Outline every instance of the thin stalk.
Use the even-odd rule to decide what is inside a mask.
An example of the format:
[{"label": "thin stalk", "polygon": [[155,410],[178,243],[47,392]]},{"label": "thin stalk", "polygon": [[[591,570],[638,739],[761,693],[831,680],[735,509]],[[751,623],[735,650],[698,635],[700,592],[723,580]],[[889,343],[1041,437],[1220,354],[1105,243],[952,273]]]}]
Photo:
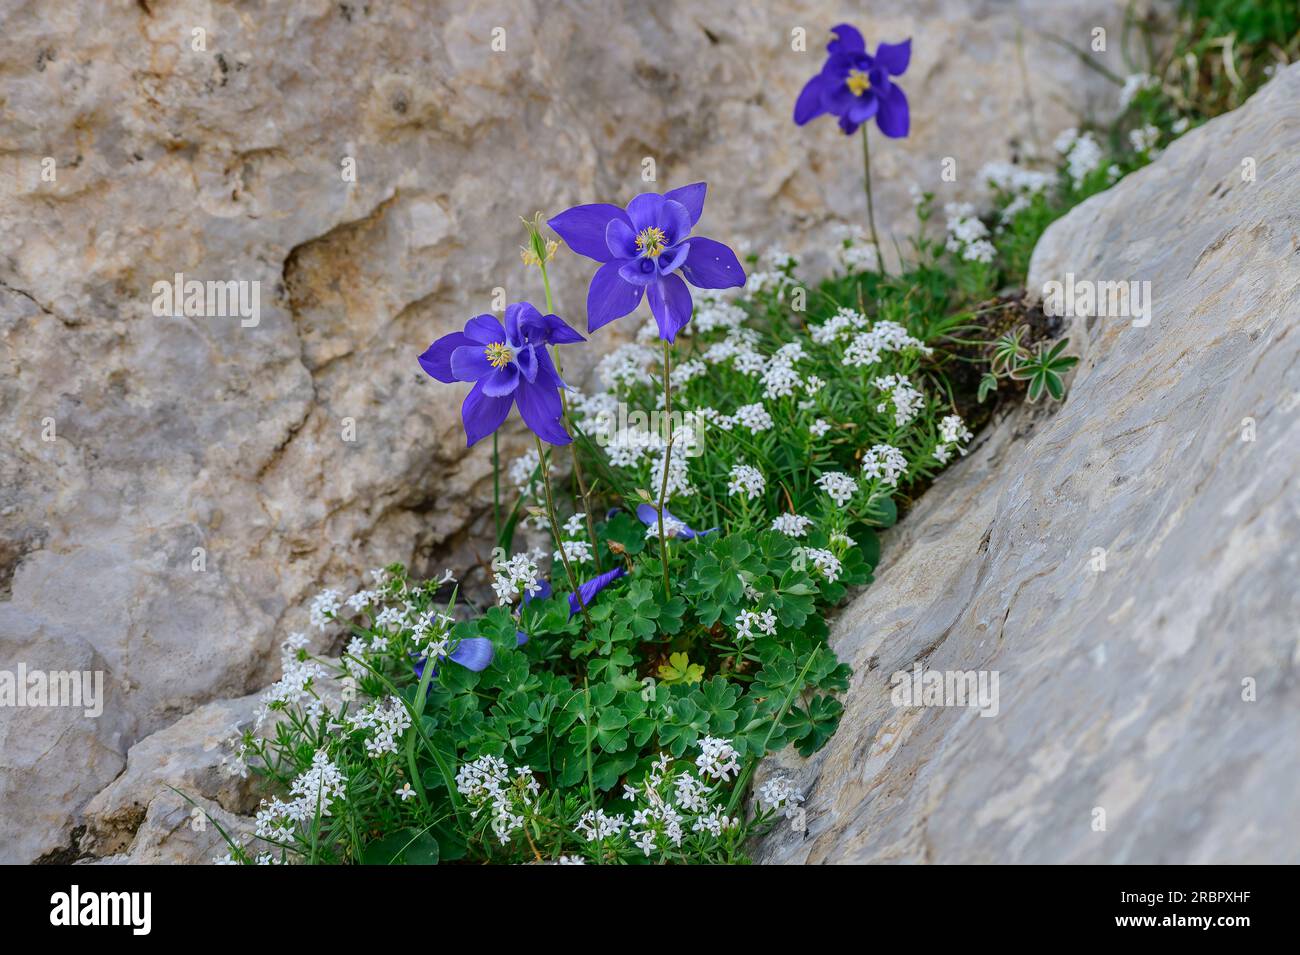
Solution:
[{"label": "thin stalk", "polygon": [[492,435],[493,446],[492,450],[493,472],[493,507],[495,530],[495,542],[498,547],[502,546],[501,535],[501,527],[499,465],[498,433],[494,431]]},{"label": "thin stalk", "polygon": [[551,527],[554,542],[561,559],[573,593],[577,601],[589,631],[592,627],[585,603],[582,598],[577,580],[573,572],[562,541],[555,512],[551,486],[544,448],[540,438],[535,435],[539,459],[542,463],[541,470],[545,492],[547,514]]},{"label": "thin stalk", "polygon": [[671,591],[667,541],[664,525],[664,511],[666,503],[669,470],[674,436],[671,415],[670,350],[668,341],[663,339],[663,372],[665,424],[668,432],[662,468],[662,475],[657,518],[662,572],[665,598],[671,601]]},{"label": "thin stalk", "polygon": [[875,247],[878,261],[878,269],[881,274],[885,274],[883,250],[878,238],[874,217],[873,198],[871,180],[868,131],[870,125],[863,123],[862,130],[863,156],[865,179],[865,188],[867,203],[869,224],[873,243]]},{"label": "thin stalk", "polygon": [[[596,533],[589,492],[580,460],[576,443],[570,443],[570,450],[574,475],[578,486],[597,574],[603,572],[599,543]],[[539,266],[543,280],[548,315],[554,313],[552,293],[545,259],[543,257]],[[569,434],[573,432],[565,391],[561,389],[562,416]],[[554,358],[557,372],[563,379],[563,373],[557,350]]]}]

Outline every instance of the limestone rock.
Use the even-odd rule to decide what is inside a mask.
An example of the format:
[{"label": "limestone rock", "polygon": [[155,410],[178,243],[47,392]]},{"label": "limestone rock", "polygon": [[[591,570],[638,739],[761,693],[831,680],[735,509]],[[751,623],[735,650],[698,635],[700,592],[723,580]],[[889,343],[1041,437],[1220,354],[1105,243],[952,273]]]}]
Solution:
[{"label": "limestone rock", "polygon": [[[1023,408],[998,424],[966,459],[942,476],[886,544],[877,582],[851,604],[835,628],[835,648],[856,670],[840,732],[796,773],[807,790],[807,835],[782,827],[763,844],[760,857],[771,862],[1100,863],[1297,863],[1300,844],[1293,789],[1300,772],[1300,700],[1297,696],[1300,540],[1300,209],[1300,66],[1291,66],[1241,108],[1179,139],[1156,161],[1054,223],[1040,243],[1031,266],[1031,290],[1051,281],[1150,281],[1154,306],[1150,325],[1136,328],[1128,316],[1076,319],[1070,335],[1085,359],[1059,412]],[[933,671],[997,671],[998,713],[985,719],[973,708],[894,706],[890,678],[919,664]],[[1253,159],[1256,179],[1243,181],[1246,158]]]}]

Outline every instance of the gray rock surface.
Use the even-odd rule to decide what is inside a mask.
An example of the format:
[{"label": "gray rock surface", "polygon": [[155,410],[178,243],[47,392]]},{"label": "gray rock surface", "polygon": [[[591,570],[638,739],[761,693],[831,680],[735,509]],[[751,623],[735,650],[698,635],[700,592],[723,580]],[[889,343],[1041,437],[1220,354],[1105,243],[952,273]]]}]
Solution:
[{"label": "gray rock surface", "polygon": [[[799,131],[790,124],[792,102],[844,8],[822,0],[749,5],[697,0],[653,4],[457,2],[121,3],[0,0],[0,586],[0,666],[94,667],[107,672],[112,709],[95,722],[62,710],[0,713],[0,861],[25,861],[65,847],[88,799],[121,772],[128,747],[210,699],[243,695],[274,677],[276,643],[305,624],[304,602],[324,585],[348,586],[364,568],[394,560],[468,566],[483,549],[490,449],[463,450],[456,396],[424,379],[413,358],[429,341],[489,307],[493,288],[537,299],[539,287],[518,262],[518,215],[642,191],[642,159],[655,159],[658,189],[706,178],[712,185],[703,228],[723,240],[825,247],[825,227],[862,216],[857,147],[826,120]],[[1113,109],[1116,88],[1043,34],[1085,46],[1094,26],[1108,26],[1113,41],[1099,61],[1122,75],[1121,0],[991,3],[984,0],[889,0],[857,20],[873,39],[915,37],[915,57],[905,85],[913,106],[913,136],[874,149],[879,218],[884,227],[909,225],[909,182],[936,189],[941,201],[975,193],[974,171],[1045,141],[1084,112]],[[154,317],[154,284],[180,273],[194,280],[260,282],[260,320]],[[557,262],[558,309],[580,324],[586,266],[567,256]],[[958,182],[938,181],[943,157],[958,160]],[[807,53],[791,50],[792,30],[807,30]],[[515,430],[505,436],[507,456],[524,447]]]},{"label": "gray rock surface", "polygon": [[[1116,316],[1074,320],[1071,336],[1084,358],[1061,410],[1020,409],[981,437],[977,450],[941,477],[888,541],[876,584],[851,604],[836,626],[835,648],[856,670],[840,732],[805,765],[783,758],[807,789],[807,835],[782,827],[761,848],[768,862],[1109,863],[1300,862],[1300,827],[1293,790],[1300,775],[1300,556],[1300,203],[1300,66],[1292,66],[1241,108],[1178,140],[1160,159],[1052,225],[1035,251],[1029,287],[1064,278],[1151,281],[1154,309],[1149,327]],[[926,670],[999,672],[999,712],[985,719],[974,708],[894,706],[889,680],[919,661]],[[1256,181],[1242,181],[1247,158],[1254,161]]]}]

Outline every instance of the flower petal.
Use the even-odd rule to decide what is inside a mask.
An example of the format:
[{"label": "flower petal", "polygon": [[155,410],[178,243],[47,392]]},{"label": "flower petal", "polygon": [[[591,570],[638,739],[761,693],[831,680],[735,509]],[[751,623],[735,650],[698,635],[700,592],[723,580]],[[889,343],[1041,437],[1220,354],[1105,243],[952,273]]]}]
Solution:
[{"label": "flower petal", "polygon": [[605,239],[607,248],[610,254],[608,260],[633,258],[638,255],[636,243],[636,234],[630,223],[623,218],[611,219],[607,226]]},{"label": "flower petal", "polygon": [[745,273],[734,252],[724,244],[704,237],[696,237],[691,239],[689,255],[681,268],[682,275],[693,285],[700,288],[715,289],[744,286],[746,279]]},{"label": "flower petal", "polygon": [[687,285],[678,275],[673,274],[661,277],[647,288],[647,297],[651,310],[659,327],[661,339],[673,344],[677,334],[690,320],[693,308],[693,302]]},{"label": "flower petal", "polygon": [[638,233],[647,228],[661,225],[660,219],[665,197],[656,193],[642,193],[632,199],[627,208],[627,213],[634,231]]},{"label": "flower petal", "polygon": [[865,51],[865,45],[862,35],[856,28],[849,24],[840,24],[832,28],[832,39],[827,46],[827,51],[832,54],[839,53],[857,53]]},{"label": "flower petal", "polygon": [[490,314],[481,314],[471,319],[466,325],[465,334],[471,341],[485,345],[491,343],[505,341],[505,332],[497,318]]},{"label": "flower petal", "polygon": [[535,351],[538,368],[538,376],[536,384],[543,385],[548,383],[556,389],[563,389],[568,387],[557,372],[548,349],[540,348]]},{"label": "flower petal", "polygon": [[584,337],[570,326],[561,318],[554,314],[547,314],[543,319],[547,327],[545,341],[551,344],[557,344],[579,343],[585,341]]},{"label": "flower petal", "polygon": [[701,216],[707,189],[707,183],[699,182],[668,191],[664,195],[664,199],[679,203],[685,207],[690,217],[690,222],[692,227],[697,224]]},{"label": "flower petal", "polygon": [[491,397],[483,394],[483,382],[479,381],[471,390],[462,405],[462,416],[466,433],[468,447],[497,430],[507,417],[513,402],[512,396]]},{"label": "flower petal", "polygon": [[624,263],[616,260],[603,265],[593,276],[587,299],[588,328],[590,333],[609,323],[634,311],[640,303],[644,294],[644,287],[629,284],[618,273]]},{"label": "flower petal", "polygon": [[803,125],[826,112],[822,100],[827,81],[821,73],[810,79],[805,85],[799,95],[794,108],[793,120],[798,125]]},{"label": "flower petal", "polygon": [[570,617],[574,616],[583,607],[590,606],[594,596],[615,580],[626,575],[626,569],[620,566],[581,584],[577,594],[569,594]]},{"label": "flower petal", "polygon": [[526,301],[508,304],[505,310],[505,328],[507,340],[513,343],[544,340],[547,324],[536,307]]},{"label": "flower petal", "polygon": [[477,344],[469,344],[458,348],[452,353],[450,365],[456,381],[477,381],[493,374],[496,370],[486,356],[484,346]]},{"label": "flower petal", "polygon": [[660,274],[667,274],[674,271],[682,266],[686,260],[690,251],[691,241],[685,241],[674,247],[665,250],[659,257],[657,261],[657,269]]},{"label": "flower petal", "polygon": [[670,246],[676,245],[690,235],[692,224],[690,213],[684,205],[675,201],[665,198],[660,215],[660,222],[665,234],[665,245]]},{"label": "flower petal", "polygon": [[519,366],[513,363],[498,369],[493,368],[490,374],[480,380],[484,395],[495,398],[511,395],[519,385],[521,376]]},{"label": "flower petal", "polygon": [[515,356],[515,363],[526,381],[531,382],[535,381],[538,371],[538,364],[537,355],[538,347],[528,343]]},{"label": "flower petal", "polygon": [[654,281],[658,272],[655,260],[642,257],[623,262],[618,271],[619,277],[625,282],[631,285],[644,287]]},{"label": "flower petal", "polygon": [[541,439],[553,445],[568,445],[572,440],[561,423],[562,407],[558,389],[546,383],[530,384],[522,381],[514,394],[521,414],[526,425]]},{"label": "flower petal", "polygon": [[883,67],[890,74],[896,76],[904,73],[908,67],[910,61],[911,47],[911,39],[909,38],[901,43],[895,44],[882,43],[878,46],[875,58],[876,63]]},{"label": "flower petal", "polygon": [[879,109],[876,115],[877,124],[885,135],[892,138],[902,138],[907,136],[910,128],[910,113],[907,100],[901,88],[892,84],[887,94],[879,98]]},{"label": "flower petal", "polygon": [[450,383],[457,380],[451,368],[451,356],[456,349],[472,343],[463,332],[454,332],[439,338],[434,342],[418,357],[418,361],[423,370],[432,377],[445,383]]},{"label": "flower petal", "polygon": [[616,206],[604,202],[575,206],[548,220],[548,224],[574,252],[601,262],[608,262],[611,257],[605,239],[606,229],[611,219],[618,218],[627,220],[626,212]]},{"label": "flower petal", "polygon": [[461,640],[455,649],[448,655],[448,659],[472,671],[479,672],[485,669],[492,661],[494,650],[492,642],[488,637],[468,637]]}]

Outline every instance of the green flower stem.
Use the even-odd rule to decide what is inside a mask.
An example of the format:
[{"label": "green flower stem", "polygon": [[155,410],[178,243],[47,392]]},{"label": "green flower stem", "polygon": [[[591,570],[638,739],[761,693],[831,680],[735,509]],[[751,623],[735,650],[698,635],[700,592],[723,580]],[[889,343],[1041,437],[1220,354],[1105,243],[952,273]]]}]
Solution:
[{"label": "green flower stem", "polygon": [[[589,492],[581,464],[576,442],[570,445],[574,475],[578,485],[597,575],[603,572],[599,543],[596,533]],[[546,299],[547,313],[554,314],[553,300],[545,258],[541,258],[539,266],[542,275]],[[562,415],[567,429],[572,436],[574,430],[570,417],[566,394],[561,389]],[[563,377],[563,372],[557,349],[553,359],[558,373]]]},{"label": "green flower stem", "polygon": [[886,274],[883,250],[878,238],[874,217],[870,164],[868,133],[869,124],[863,123],[862,130],[863,156],[865,179],[865,188],[868,211],[868,217],[872,240],[876,250],[878,269],[882,276]]},{"label": "green flower stem", "polygon": [[667,540],[664,527],[664,510],[666,503],[669,469],[674,438],[671,415],[670,352],[668,341],[663,340],[663,372],[665,424],[668,431],[662,467],[662,474],[657,519],[663,582],[666,599],[671,600],[671,591]]},{"label": "green flower stem", "polygon": [[577,600],[588,629],[593,629],[585,604],[582,599],[578,582],[573,572],[563,544],[555,512],[546,454],[540,438],[535,435],[545,493],[547,515],[551,526],[553,538],[574,595]]},{"label": "green flower stem", "polygon": [[492,455],[493,467],[493,507],[495,530],[495,542],[498,547],[502,546],[501,535],[500,486],[500,469],[498,439],[498,434],[495,430],[492,435],[493,445]]}]

